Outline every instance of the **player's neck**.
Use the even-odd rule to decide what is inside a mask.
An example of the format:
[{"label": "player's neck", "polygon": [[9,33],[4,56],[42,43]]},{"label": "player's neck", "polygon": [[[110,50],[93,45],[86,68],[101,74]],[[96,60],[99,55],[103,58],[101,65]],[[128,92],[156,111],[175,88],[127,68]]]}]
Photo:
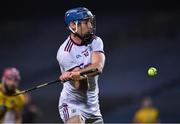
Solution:
[{"label": "player's neck", "polygon": [[70,37],[73,41],[74,42],[77,44],[81,45],[82,41],[80,38],[73,34],[70,34]]}]

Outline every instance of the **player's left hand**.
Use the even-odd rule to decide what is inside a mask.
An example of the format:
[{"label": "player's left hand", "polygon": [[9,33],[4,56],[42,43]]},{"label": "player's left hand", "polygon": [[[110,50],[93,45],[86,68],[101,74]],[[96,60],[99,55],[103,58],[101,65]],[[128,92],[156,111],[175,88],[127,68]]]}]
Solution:
[{"label": "player's left hand", "polygon": [[68,72],[64,72],[62,75],[61,74],[59,78],[61,81],[61,83],[63,83],[69,80],[72,80],[70,76],[71,74],[71,72],[67,71]]},{"label": "player's left hand", "polygon": [[80,72],[78,71],[72,71],[70,75],[70,76],[72,80],[77,81],[81,80]]}]

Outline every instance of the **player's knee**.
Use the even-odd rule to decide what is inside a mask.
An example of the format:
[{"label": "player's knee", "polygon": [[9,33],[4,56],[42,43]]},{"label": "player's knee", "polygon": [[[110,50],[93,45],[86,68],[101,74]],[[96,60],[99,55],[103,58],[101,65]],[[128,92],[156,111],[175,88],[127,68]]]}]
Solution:
[{"label": "player's knee", "polygon": [[80,124],[84,123],[84,122],[83,118],[79,115],[76,115],[70,118],[65,122],[66,124],[75,123],[82,123]]}]

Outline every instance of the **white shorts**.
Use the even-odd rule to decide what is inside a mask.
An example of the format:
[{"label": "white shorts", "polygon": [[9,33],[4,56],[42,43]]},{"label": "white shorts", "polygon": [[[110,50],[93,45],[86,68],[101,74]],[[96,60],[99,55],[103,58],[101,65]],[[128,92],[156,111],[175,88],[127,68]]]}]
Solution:
[{"label": "white shorts", "polygon": [[66,94],[62,93],[64,94],[61,94],[61,97],[59,103],[59,112],[60,116],[63,121],[64,122],[65,122],[70,118],[76,115],[79,115],[81,117],[82,121],[89,123],[89,122],[92,123],[103,123],[103,121],[102,116],[98,114],[99,115],[96,115],[89,117],[85,114],[84,110],[84,106],[86,106],[79,101],[70,97],[69,96],[69,95],[65,93]]},{"label": "white shorts", "polygon": [[79,111],[76,106],[73,105],[69,103],[63,103],[59,106],[59,110],[60,116],[63,121],[64,122],[65,122],[70,118],[76,115],[79,115],[84,122],[84,119]]}]

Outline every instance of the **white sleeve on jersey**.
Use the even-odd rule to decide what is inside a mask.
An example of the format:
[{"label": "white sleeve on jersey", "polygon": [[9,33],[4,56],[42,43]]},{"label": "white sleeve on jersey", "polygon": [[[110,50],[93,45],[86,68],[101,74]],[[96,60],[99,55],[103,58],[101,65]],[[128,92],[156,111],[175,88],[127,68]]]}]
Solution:
[{"label": "white sleeve on jersey", "polygon": [[61,52],[58,52],[57,57],[57,59],[62,70],[63,71],[67,71],[73,69],[73,68],[78,66],[78,65],[72,57],[70,53],[65,51]]},{"label": "white sleeve on jersey", "polygon": [[97,39],[92,42],[92,50],[95,51],[104,52],[103,48],[104,48],[103,42],[101,38],[97,37]]}]

